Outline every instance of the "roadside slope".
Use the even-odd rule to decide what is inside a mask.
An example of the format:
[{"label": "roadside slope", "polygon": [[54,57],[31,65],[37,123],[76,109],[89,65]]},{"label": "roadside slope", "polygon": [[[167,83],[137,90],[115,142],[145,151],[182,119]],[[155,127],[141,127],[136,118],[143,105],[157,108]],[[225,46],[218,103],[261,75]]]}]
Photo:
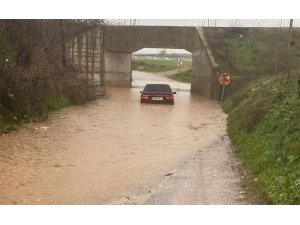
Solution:
[{"label": "roadside slope", "polygon": [[228,122],[228,133],[236,148],[238,154],[244,163],[245,168],[252,174],[245,177],[246,187],[252,192],[252,197],[256,197],[265,203],[278,204],[300,204],[300,198],[300,101],[298,93],[297,80],[296,75],[286,81],[282,82],[280,77],[276,78],[269,78],[261,79],[251,83],[242,91],[234,95],[223,103],[223,108],[225,112],[229,113]]}]

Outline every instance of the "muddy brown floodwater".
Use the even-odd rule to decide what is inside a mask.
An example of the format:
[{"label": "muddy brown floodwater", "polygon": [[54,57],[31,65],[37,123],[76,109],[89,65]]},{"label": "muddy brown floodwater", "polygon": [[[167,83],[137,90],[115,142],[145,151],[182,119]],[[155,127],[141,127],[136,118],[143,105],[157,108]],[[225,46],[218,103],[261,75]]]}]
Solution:
[{"label": "muddy brown floodwater", "polygon": [[[171,81],[157,76],[139,72],[134,72],[133,81],[133,89],[115,88],[108,89],[108,96],[83,106],[71,106],[51,115],[48,121],[40,123],[28,124],[18,131],[0,137],[0,204],[7,204],[239,204],[243,203],[243,199],[238,172],[235,168],[237,163],[232,154],[226,134],[226,117],[217,102],[189,93],[190,85]],[[139,92],[145,84],[159,82],[169,83],[177,93],[174,105],[139,104]]]}]

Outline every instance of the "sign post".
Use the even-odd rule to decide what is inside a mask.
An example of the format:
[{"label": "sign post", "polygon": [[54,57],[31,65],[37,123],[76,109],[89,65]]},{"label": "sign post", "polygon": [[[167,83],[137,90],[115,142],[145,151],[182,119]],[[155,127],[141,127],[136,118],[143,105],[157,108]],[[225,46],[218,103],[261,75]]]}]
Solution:
[{"label": "sign post", "polygon": [[230,84],[232,80],[232,76],[228,73],[224,73],[220,75],[219,78],[219,82],[222,86],[221,102],[223,102],[224,101],[225,87],[226,86]]},{"label": "sign post", "polygon": [[224,100],[225,86],[226,85],[222,85],[222,91],[221,98],[221,102],[225,101]]}]

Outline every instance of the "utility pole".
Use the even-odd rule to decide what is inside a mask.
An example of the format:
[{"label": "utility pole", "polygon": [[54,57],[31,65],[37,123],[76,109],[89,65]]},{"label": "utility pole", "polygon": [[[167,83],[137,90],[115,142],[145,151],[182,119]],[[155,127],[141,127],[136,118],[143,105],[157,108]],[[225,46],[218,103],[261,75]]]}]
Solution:
[{"label": "utility pole", "polygon": [[291,72],[291,43],[292,33],[293,23],[293,19],[290,19],[290,24],[288,36],[287,51],[287,75],[285,76],[289,77]]},{"label": "utility pole", "polygon": [[282,26],[282,20],[281,18],[280,25],[280,29]]}]

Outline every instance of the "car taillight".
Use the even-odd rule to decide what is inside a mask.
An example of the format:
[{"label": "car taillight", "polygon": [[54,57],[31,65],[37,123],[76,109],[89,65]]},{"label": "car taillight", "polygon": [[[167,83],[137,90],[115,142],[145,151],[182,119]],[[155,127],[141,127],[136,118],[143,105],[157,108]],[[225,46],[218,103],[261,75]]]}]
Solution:
[{"label": "car taillight", "polygon": [[173,100],[175,98],[172,96],[168,96],[167,95],[166,100]]},{"label": "car taillight", "polygon": [[141,96],[141,99],[144,100],[148,100],[148,96]]}]

